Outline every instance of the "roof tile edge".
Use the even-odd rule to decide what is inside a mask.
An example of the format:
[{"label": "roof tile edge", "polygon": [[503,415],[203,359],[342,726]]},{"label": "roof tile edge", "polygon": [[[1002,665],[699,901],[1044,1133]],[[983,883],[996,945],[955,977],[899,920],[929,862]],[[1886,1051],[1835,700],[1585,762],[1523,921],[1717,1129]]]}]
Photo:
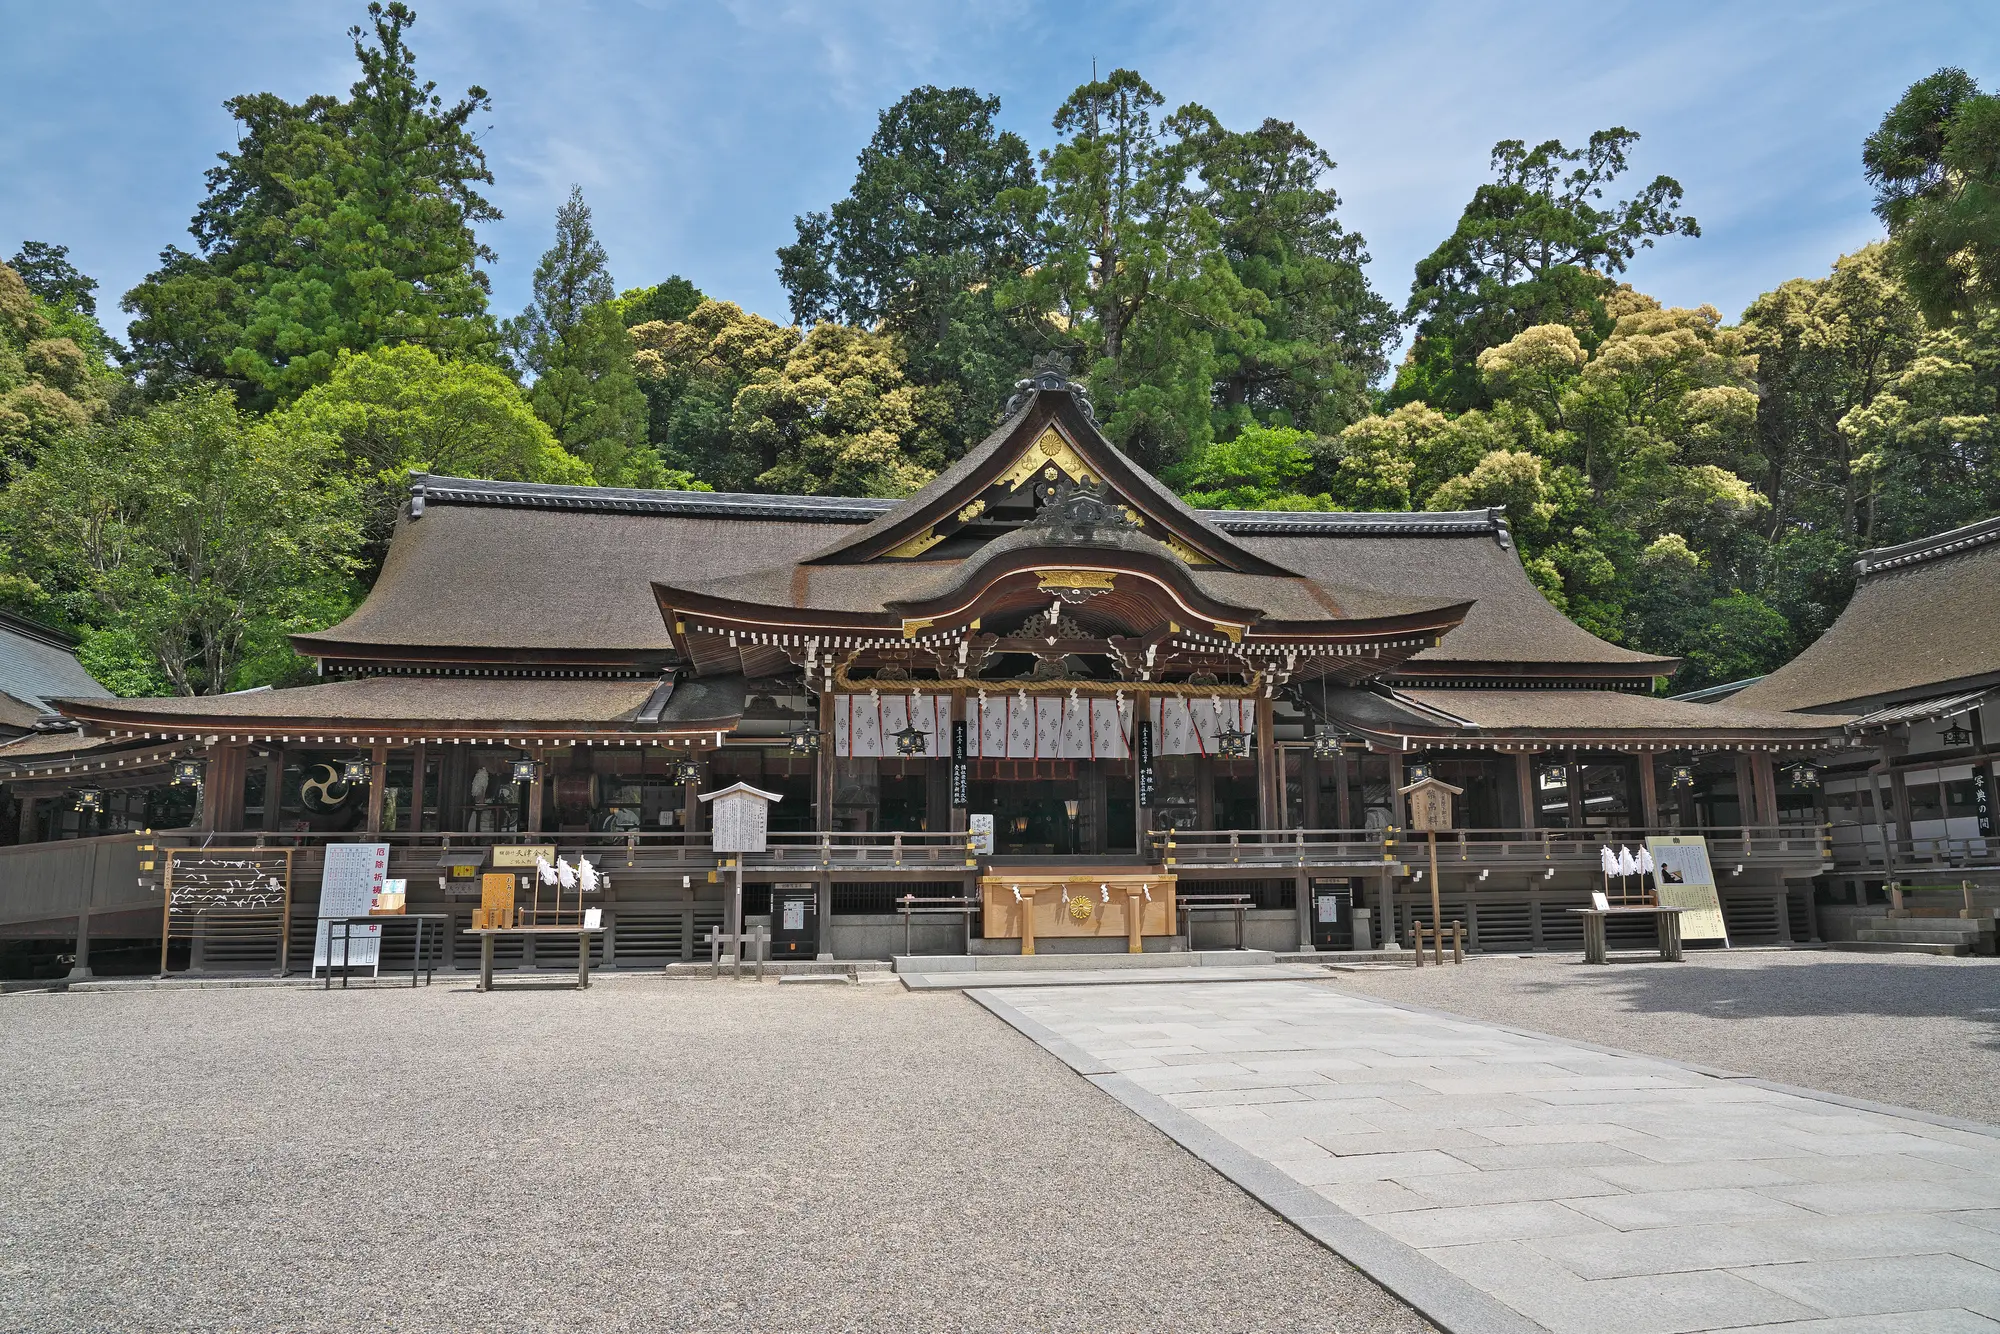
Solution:
[{"label": "roof tile edge", "polygon": [[[895,499],[589,487],[413,474],[410,486],[412,518],[420,518],[428,505],[435,503],[622,514],[655,514],[686,517],[759,518],[832,523],[866,523],[901,503]],[[1502,511],[1396,512],[1196,510],[1197,516],[1232,535],[1303,536],[1494,535],[1504,545],[1511,545],[1507,522]]]},{"label": "roof tile edge", "polygon": [[1866,578],[1884,571],[1951,556],[1973,548],[2000,541],[2000,515],[1898,545],[1859,552],[1855,566],[1857,577]]}]

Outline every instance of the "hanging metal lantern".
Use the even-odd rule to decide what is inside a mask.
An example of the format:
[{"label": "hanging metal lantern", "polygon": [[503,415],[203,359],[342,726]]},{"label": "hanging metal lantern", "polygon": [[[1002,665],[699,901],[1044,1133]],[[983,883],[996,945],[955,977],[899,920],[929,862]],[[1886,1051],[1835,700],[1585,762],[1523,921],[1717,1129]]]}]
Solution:
[{"label": "hanging metal lantern", "polygon": [[78,812],[87,813],[101,812],[103,808],[103,792],[96,788],[82,788],[75,791],[74,810]]},{"label": "hanging metal lantern", "polygon": [[1433,767],[1428,761],[1419,761],[1406,766],[1405,773],[1406,783],[1411,784],[1428,780],[1433,777]]},{"label": "hanging metal lantern", "polygon": [[534,783],[537,779],[537,762],[531,759],[517,759],[512,762],[510,770],[512,781],[518,784],[525,783]]},{"label": "hanging metal lantern", "polygon": [[1792,786],[1798,788],[1818,788],[1821,784],[1821,773],[1818,766],[1810,762],[1799,762],[1788,767],[1785,771]]},{"label": "hanging metal lantern", "polygon": [[1677,789],[1693,788],[1695,779],[1693,766],[1688,764],[1674,764],[1669,767],[1670,781],[1670,788]]},{"label": "hanging metal lantern", "polygon": [[1945,748],[1956,749],[1972,746],[1974,740],[1973,733],[1968,729],[1955,723],[1943,732],[1942,739]]},{"label": "hanging metal lantern", "polygon": [[788,739],[788,748],[791,754],[798,756],[807,756],[816,754],[819,749],[822,735],[818,729],[808,722],[790,733]]},{"label": "hanging metal lantern", "polygon": [[1218,733],[1216,749],[1217,757],[1228,758],[1242,758],[1249,754],[1249,735],[1236,726],[1232,725]]},{"label": "hanging metal lantern", "polygon": [[1545,789],[1566,788],[1569,783],[1569,773],[1567,764],[1553,763],[1540,768],[1540,787]]},{"label": "hanging metal lantern", "polygon": [[348,784],[367,784],[370,780],[372,764],[368,759],[353,758],[343,762],[341,773],[341,782]]},{"label": "hanging metal lantern", "polygon": [[200,786],[203,781],[203,766],[200,761],[192,759],[181,759],[173,763],[171,784],[175,786]]},{"label": "hanging metal lantern", "polygon": [[697,785],[701,780],[701,773],[699,761],[691,756],[677,761],[674,767],[674,778],[677,783],[683,785]]},{"label": "hanging metal lantern", "polygon": [[892,734],[896,740],[898,754],[906,756],[927,754],[929,734],[910,725]]},{"label": "hanging metal lantern", "polygon": [[1336,728],[1324,725],[1315,727],[1312,743],[1313,754],[1318,758],[1325,759],[1338,757],[1342,750],[1340,731]]}]

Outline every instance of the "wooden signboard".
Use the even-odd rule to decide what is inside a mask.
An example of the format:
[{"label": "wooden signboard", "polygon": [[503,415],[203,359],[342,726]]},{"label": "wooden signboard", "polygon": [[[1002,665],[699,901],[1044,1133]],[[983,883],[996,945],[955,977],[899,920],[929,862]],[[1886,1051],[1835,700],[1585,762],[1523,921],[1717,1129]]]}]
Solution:
[{"label": "wooden signboard", "polygon": [[1728,935],[1709,854],[1703,836],[1649,836],[1646,843],[1654,861],[1653,877],[1660,906],[1687,909],[1680,916],[1682,940],[1719,940],[1728,946]]},{"label": "wooden signboard", "polygon": [[1411,830],[1422,832],[1449,831],[1453,826],[1453,798],[1464,790],[1433,777],[1427,777],[1400,789],[1401,794],[1408,798]]},{"label": "wooden signboard", "polygon": [[530,869],[534,867],[538,858],[553,865],[557,858],[556,845],[495,845],[491,850],[491,865],[495,868],[515,868]]},{"label": "wooden signboard", "polygon": [[767,849],[768,806],[782,800],[781,794],[767,792],[740,782],[717,792],[700,794],[700,801],[711,803],[711,847],[715,853],[764,853]]},{"label": "wooden signboard", "polygon": [[494,873],[490,872],[481,877],[482,894],[480,915],[486,927],[498,927],[511,924],[516,892],[516,876],[507,872]]},{"label": "wooden signboard", "polygon": [[165,849],[164,883],[165,897],[160,973],[166,973],[169,942],[201,936],[219,942],[276,937],[279,970],[287,964],[293,852],[288,848]]}]

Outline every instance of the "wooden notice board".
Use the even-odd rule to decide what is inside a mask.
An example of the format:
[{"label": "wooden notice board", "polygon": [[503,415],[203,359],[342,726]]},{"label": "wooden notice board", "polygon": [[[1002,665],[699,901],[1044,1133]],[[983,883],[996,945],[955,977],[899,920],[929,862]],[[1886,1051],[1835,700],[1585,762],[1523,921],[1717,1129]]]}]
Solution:
[{"label": "wooden notice board", "polygon": [[167,972],[167,952],[171,939],[191,939],[198,934],[217,943],[275,938],[279,971],[287,966],[293,852],[288,848],[248,847],[165,850],[163,884],[165,896],[160,972]]}]

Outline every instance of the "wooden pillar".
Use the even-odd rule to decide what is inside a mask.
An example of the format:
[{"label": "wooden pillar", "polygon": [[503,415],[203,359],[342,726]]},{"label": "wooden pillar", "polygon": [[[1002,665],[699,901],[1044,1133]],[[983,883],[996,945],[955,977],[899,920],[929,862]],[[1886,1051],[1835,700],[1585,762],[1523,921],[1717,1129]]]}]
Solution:
[{"label": "wooden pillar", "polygon": [[1215,829],[1213,804],[1215,773],[1215,762],[1211,756],[1196,756],[1197,771],[1196,810],[1197,828],[1201,830],[1211,830]]},{"label": "wooden pillar", "polygon": [[1739,811],[1739,824],[1746,827],[1759,823],[1756,798],[1756,785],[1752,774],[1749,753],[1739,750],[1735,756],[1735,771]]},{"label": "wooden pillar", "polygon": [[1753,752],[1750,756],[1750,763],[1757,800],[1758,816],[1757,823],[1761,826],[1775,826],[1779,824],[1779,818],[1773,756],[1768,752]]},{"label": "wooden pillar", "polygon": [[1532,758],[1528,752],[1522,751],[1515,754],[1516,776],[1520,825],[1523,830],[1533,830],[1537,825],[1538,812]]},{"label": "wooden pillar", "polygon": [[18,797],[19,809],[19,818],[18,843],[25,844],[36,841],[37,828],[36,821],[38,799],[32,796],[22,795]]},{"label": "wooden pillar", "polygon": [[365,832],[379,835],[381,828],[384,790],[387,780],[387,761],[388,749],[384,746],[376,746],[370,750],[370,773],[366,801]]},{"label": "wooden pillar", "polygon": [[1320,761],[1313,751],[1309,748],[1300,752],[1301,818],[1303,828],[1319,829],[1327,826],[1321,821],[1319,805]]},{"label": "wooden pillar", "polygon": [[265,794],[262,827],[265,831],[278,831],[282,823],[284,760],[284,751],[280,748],[274,748],[264,762],[265,780]]},{"label": "wooden pillar", "polygon": [[1281,768],[1278,763],[1274,726],[1274,700],[1260,696],[1255,702],[1254,741],[1258,781],[1258,806],[1259,828],[1269,830],[1282,828],[1284,821],[1284,807]]},{"label": "wooden pillar", "polygon": [[201,811],[197,827],[204,831],[231,832],[239,830],[242,824],[245,746],[233,744],[219,744],[210,748],[201,794]]},{"label": "wooden pillar", "polygon": [[1639,753],[1637,757],[1641,806],[1641,818],[1643,827],[1649,830],[1659,827],[1661,823],[1659,811],[1654,757],[1649,753]]},{"label": "wooden pillar", "polygon": [[529,788],[529,800],[526,833],[539,834],[543,819],[545,791],[551,777],[546,768],[544,748],[536,747],[529,750],[530,758],[536,761],[536,776]]},{"label": "wooden pillar", "polygon": [[815,781],[816,827],[819,832],[829,832],[833,826],[835,752],[834,737],[834,696],[830,690],[822,690],[818,697],[818,729],[821,735],[819,748],[815,758]]},{"label": "wooden pillar", "polygon": [[1334,771],[1336,787],[1336,827],[1343,830],[1350,830],[1358,827],[1352,805],[1350,790],[1350,762],[1345,747],[1334,761]]},{"label": "wooden pillar", "polygon": [[[683,784],[683,819],[682,823],[684,834],[691,839],[698,827],[701,804],[699,800],[699,779]],[[688,758],[692,758],[699,762],[699,752],[691,748],[688,753]],[[676,757],[669,761],[678,765],[680,759]]]},{"label": "wooden pillar", "polygon": [[1388,754],[1389,788],[1388,799],[1392,813],[1392,824],[1399,830],[1406,830],[1409,824],[1406,801],[1400,794],[1400,789],[1405,785],[1404,770],[1404,758],[1402,752],[1392,752]]},{"label": "wooden pillar", "polygon": [[412,751],[412,775],[408,831],[421,834],[423,830],[423,818],[426,805],[427,747],[420,741]]}]

